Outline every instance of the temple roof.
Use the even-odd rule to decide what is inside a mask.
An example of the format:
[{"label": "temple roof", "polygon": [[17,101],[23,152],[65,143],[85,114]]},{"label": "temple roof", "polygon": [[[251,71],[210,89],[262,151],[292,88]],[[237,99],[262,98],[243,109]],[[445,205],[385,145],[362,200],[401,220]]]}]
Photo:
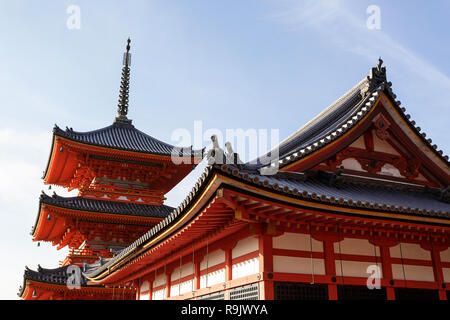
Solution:
[{"label": "temple roof", "polygon": [[[38,265],[38,270],[36,271],[29,269],[26,265],[23,278],[24,278],[23,285],[19,289],[18,297],[22,297],[26,287],[26,281],[29,280],[48,284],[59,285],[67,285],[69,277],[67,270],[70,266],[66,266],[53,269],[46,269]],[[81,273],[80,286],[87,286],[87,280]]]},{"label": "temple roof", "polygon": [[165,218],[173,209],[172,207],[164,205],[152,205],[132,203],[112,201],[92,199],[80,197],[63,197],[54,193],[51,197],[43,192],[40,197],[40,203],[43,203],[63,208],[101,213],[116,214],[145,217],[160,218]]},{"label": "temple roof", "polygon": [[[406,108],[400,107],[401,102],[396,100],[396,94],[391,90],[392,83],[387,81],[385,67],[381,67],[382,61],[381,58],[378,66],[372,69],[370,74],[314,118],[284,140],[277,146],[278,150],[279,164],[281,168],[310,154],[334,141],[355,126],[372,109],[382,92],[387,95],[402,118],[410,128],[414,132],[419,136],[425,145],[445,163],[448,167],[450,163],[448,155],[444,155],[443,151],[438,149],[437,145],[433,144],[431,139],[426,139],[426,133],[422,132],[420,127],[416,126],[416,122],[412,120],[410,115],[406,113]],[[249,165],[252,167],[262,167],[260,156],[256,161],[258,165]]]},{"label": "temple roof", "polygon": [[[137,129],[130,123],[116,121],[111,125],[97,130],[85,132],[78,132],[68,128],[64,131],[55,125],[54,130],[53,128],[54,135],[85,144],[122,150],[167,156],[171,157],[172,153],[177,156],[183,156],[181,148],[178,148],[158,140],[148,135]],[[192,150],[192,147],[189,147],[190,152],[185,156],[201,156],[201,151],[196,151]]]}]

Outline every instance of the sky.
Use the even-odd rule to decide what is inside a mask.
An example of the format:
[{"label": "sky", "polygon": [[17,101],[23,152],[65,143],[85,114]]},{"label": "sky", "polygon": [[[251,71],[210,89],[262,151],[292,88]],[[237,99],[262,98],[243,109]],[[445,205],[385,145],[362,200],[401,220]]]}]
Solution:
[{"label": "sky", "polygon": [[[202,146],[208,146],[211,130],[276,130],[281,141],[311,119],[366,76],[381,55],[394,91],[411,117],[445,154],[449,154],[448,126],[450,111],[450,82],[449,1],[301,0],[185,1],[179,0],[131,1],[0,1],[0,38],[3,46],[0,52],[0,120],[0,249],[2,253],[0,267],[0,299],[16,299],[25,266],[36,269],[38,264],[47,268],[56,268],[67,253],[66,249],[58,250],[50,244],[32,242],[30,232],[38,214],[38,201],[41,190],[62,195],[77,195],[55,187],[50,191],[41,178],[49,157],[53,126],[70,127],[77,131],[90,131],[110,125],[116,115],[123,51],[130,36],[132,56],[129,117],[138,129],[158,139],[176,145],[177,132],[187,132]],[[166,204],[177,207],[193,186],[206,165],[202,164],[167,194]],[[194,128],[200,124],[202,134],[195,139]],[[373,5],[380,16],[374,16]]]}]

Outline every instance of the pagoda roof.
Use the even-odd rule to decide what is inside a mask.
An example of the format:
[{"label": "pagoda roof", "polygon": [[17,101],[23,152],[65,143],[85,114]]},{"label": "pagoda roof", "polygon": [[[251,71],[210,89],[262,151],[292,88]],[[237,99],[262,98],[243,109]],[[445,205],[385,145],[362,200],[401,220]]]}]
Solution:
[{"label": "pagoda roof", "polygon": [[43,205],[47,205],[66,210],[84,213],[88,212],[94,214],[90,219],[97,219],[93,221],[113,221],[113,223],[123,223],[126,221],[136,224],[148,224],[152,225],[156,222],[168,216],[173,209],[172,207],[164,205],[155,205],[141,204],[129,202],[111,201],[85,198],[81,197],[63,197],[54,193],[51,197],[43,192],[39,199],[39,211],[34,225],[30,234],[36,237],[36,233],[39,232],[38,227],[42,222],[39,221],[43,220],[45,224],[49,220],[42,217]]},{"label": "pagoda roof", "polygon": [[[85,144],[121,150],[166,156],[170,157],[173,154],[177,156],[183,156],[182,149],[163,142],[152,137],[135,128],[130,122],[118,121],[116,120],[112,125],[96,130],[85,132],[75,132],[72,128],[60,129],[56,124],[53,130],[54,135]],[[198,151],[192,150],[192,146],[188,148],[191,152],[184,156],[201,156],[202,149]]]},{"label": "pagoda roof", "polygon": [[[36,271],[29,269],[26,265],[23,277],[24,281],[22,286],[20,286],[18,294],[19,297],[22,297],[26,289],[27,281],[33,281],[53,285],[67,285],[69,277],[67,270],[70,266],[66,266],[53,269],[49,269],[43,268],[38,264],[38,270]],[[87,280],[81,272],[80,286],[84,287],[88,287]]]},{"label": "pagoda roof", "polygon": [[[65,266],[53,269],[49,269],[43,268],[39,264],[37,271],[32,270],[25,266],[24,276],[24,280],[30,280],[52,284],[61,285],[66,285],[69,277],[67,271],[70,266]],[[83,286],[87,286],[87,279],[81,274],[80,285]]]},{"label": "pagoda roof", "polygon": [[48,195],[43,192],[40,197],[40,204],[46,204],[62,208],[101,213],[126,215],[143,217],[160,218],[165,218],[173,209],[172,207],[165,205],[152,205],[132,203],[112,201],[84,198],[79,196],[75,197],[64,197],[60,196],[55,193],[51,196]]}]

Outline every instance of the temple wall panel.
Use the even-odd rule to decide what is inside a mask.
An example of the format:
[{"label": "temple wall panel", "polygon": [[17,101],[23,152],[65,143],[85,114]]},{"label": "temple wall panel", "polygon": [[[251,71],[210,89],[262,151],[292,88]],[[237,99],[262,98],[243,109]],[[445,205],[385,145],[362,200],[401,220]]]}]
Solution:
[{"label": "temple wall panel", "polygon": [[342,276],[342,272],[344,275],[344,277],[360,277],[367,278],[372,275],[372,272],[367,272],[368,267],[374,265],[379,267],[381,279],[383,277],[382,272],[382,264],[380,263],[377,264],[373,262],[346,261],[342,260],[342,266],[341,264],[341,260],[336,260],[335,263],[336,272],[336,276]]},{"label": "temple wall panel", "polygon": [[[273,255],[273,271],[276,272],[284,273],[307,274],[313,274],[313,267],[310,258],[283,256]],[[314,274],[325,275],[325,264],[323,259],[313,259],[314,269]]]},{"label": "temple wall panel", "polygon": [[166,283],[166,278],[165,274],[161,274],[156,276],[154,281],[153,284],[153,288],[156,288]]},{"label": "temple wall panel", "polygon": [[142,294],[144,292],[148,291],[150,286],[149,287],[149,282],[147,281],[145,281],[141,284],[140,289],[140,293]]},{"label": "temple wall panel", "polygon": [[395,258],[412,259],[431,261],[431,255],[430,251],[424,250],[426,249],[421,248],[419,244],[409,243],[401,243],[401,251],[400,249],[400,245],[395,246],[390,248],[390,253],[391,257]]},{"label": "temple wall panel", "polygon": [[247,237],[237,242],[235,247],[232,250],[232,257],[233,259],[244,255],[251,252],[258,250],[259,246],[258,239],[255,237]]},{"label": "temple wall panel", "polygon": [[450,268],[442,268],[443,275],[444,279],[445,282],[449,283],[450,281]]},{"label": "temple wall panel", "polygon": [[255,258],[240,262],[232,265],[232,279],[236,279],[242,277],[258,273],[259,271],[259,258],[257,257]]},{"label": "temple wall panel", "polygon": [[[193,263],[188,263],[181,266],[181,278],[185,277],[194,273],[194,267]],[[171,281],[174,281],[179,279],[180,277],[180,267],[178,267],[174,269],[171,275]]]},{"label": "temple wall panel", "polygon": [[139,297],[139,300],[149,300],[149,296],[150,298],[148,291],[147,293],[143,294],[145,293],[141,293]]},{"label": "temple wall panel", "polygon": [[377,257],[380,257],[380,252],[379,247],[376,247],[372,244],[366,239],[346,238],[339,243],[334,243],[334,252],[336,253],[361,255],[370,256],[374,256],[376,251]]},{"label": "temple wall panel", "polygon": [[351,170],[360,171],[364,171],[366,170],[362,169],[361,164],[354,158],[348,158],[343,160],[341,165],[346,169]]},{"label": "temple wall panel", "polygon": [[200,279],[200,288],[204,288],[212,286],[221,283],[225,282],[225,269],[223,268],[218,270],[217,270],[201,276]]},{"label": "temple wall panel", "polygon": [[200,270],[204,270],[208,268],[219,264],[225,262],[225,253],[223,250],[219,249],[214,251],[210,252],[206,255],[204,257],[200,265]]},{"label": "temple wall panel", "polygon": [[310,239],[312,240],[312,250],[315,252],[323,252],[323,243],[312,238],[311,239],[309,234],[304,234],[296,233],[286,232],[280,236],[273,238],[273,248],[278,249],[298,250],[309,251],[311,250],[311,246]]},{"label": "temple wall panel", "polygon": [[152,300],[163,300],[165,297],[165,288],[162,289],[154,291],[152,296]]},{"label": "temple wall panel", "polygon": [[181,284],[176,284],[171,286],[170,295],[171,297],[176,296],[189,292],[193,291],[193,281],[192,279],[179,283]]},{"label": "temple wall panel", "polygon": [[450,262],[450,248],[449,248],[445,250],[440,252],[440,257],[442,262]]},{"label": "temple wall panel", "polygon": [[361,136],[351,144],[348,146],[362,149],[366,149],[366,148],[364,140],[364,138],[365,137]]},{"label": "temple wall panel", "polygon": [[[404,280],[406,277],[406,280],[425,281],[435,281],[433,272],[433,268],[429,266],[402,265],[400,264],[392,264],[392,268],[393,278],[399,280]],[[404,267],[404,273],[402,272]]]},{"label": "temple wall panel", "polygon": [[390,144],[386,141],[380,139],[374,130],[372,133],[374,145],[374,151],[378,152],[382,152],[395,155],[400,155],[395,148],[393,148],[391,144]]}]

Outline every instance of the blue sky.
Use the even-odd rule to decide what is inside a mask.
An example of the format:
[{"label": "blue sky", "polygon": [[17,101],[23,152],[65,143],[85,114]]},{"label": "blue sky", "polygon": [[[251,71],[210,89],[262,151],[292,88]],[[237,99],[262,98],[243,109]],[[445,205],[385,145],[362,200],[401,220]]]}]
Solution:
[{"label": "blue sky", "polygon": [[[4,1],[0,3],[0,38],[2,42],[0,53],[0,100],[2,104],[0,131],[0,213],[2,220],[0,227],[0,249],[2,253],[0,299],[16,299],[25,264],[34,270],[38,263],[45,267],[57,267],[67,252],[43,243],[38,248],[29,234],[36,218],[40,191],[47,188],[40,178],[47,163],[51,142],[51,131],[54,124],[72,127],[78,131],[87,131],[111,125],[116,113],[122,58],[127,36],[132,38],[131,90],[129,116],[137,128],[161,140],[171,143],[171,134],[178,128],[193,130],[194,121],[201,120],[204,128],[233,129],[279,129],[280,140],[285,138],[325,108],[368,74],[370,68],[382,57],[398,98],[417,123],[447,155],[450,150],[447,127],[450,113],[450,45],[448,41],[450,1],[292,1],[286,0],[206,1],[135,1],[128,3],[121,1],[56,1]],[[167,204],[175,206],[184,198],[199,173],[200,168],[168,194]],[[366,26],[368,5],[378,5],[381,11],[381,29],[369,30]],[[69,5],[78,5],[81,11],[81,29],[68,30],[66,23],[69,16],[66,11]]]}]

